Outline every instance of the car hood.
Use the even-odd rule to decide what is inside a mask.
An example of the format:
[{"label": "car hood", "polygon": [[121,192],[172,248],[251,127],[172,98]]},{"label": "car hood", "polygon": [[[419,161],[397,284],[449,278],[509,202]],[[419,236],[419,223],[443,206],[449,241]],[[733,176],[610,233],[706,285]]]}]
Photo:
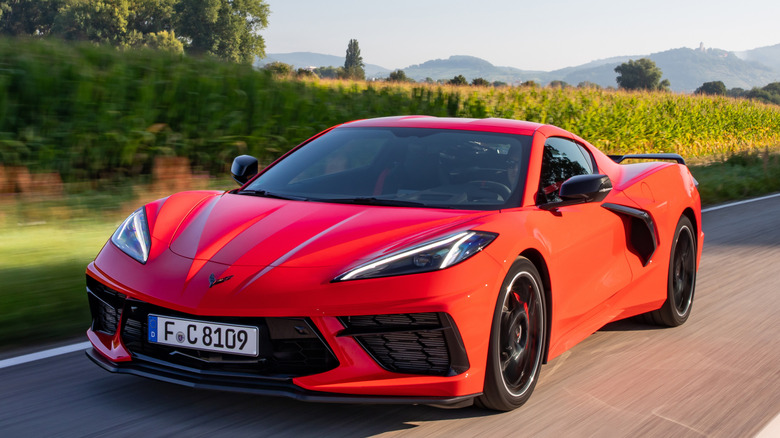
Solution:
[{"label": "car hood", "polygon": [[226,193],[222,194],[191,192],[172,196],[166,200],[158,210],[150,215],[150,230],[154,242],[167,243],[171,251],[182,257],[234,266],[250,266],[323,267],[359,263],[442,234],[468,227],[467,223],[489,213],[483,212],[397,207],[365,206],[315,202],[282,200]]}]

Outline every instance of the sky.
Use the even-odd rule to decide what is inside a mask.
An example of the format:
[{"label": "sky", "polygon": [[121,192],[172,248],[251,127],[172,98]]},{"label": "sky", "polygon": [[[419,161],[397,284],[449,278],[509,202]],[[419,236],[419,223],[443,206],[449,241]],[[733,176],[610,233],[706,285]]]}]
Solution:
[{"label": "sky", "polygon": [[400,69],[434,59],[445,59],[453,55],[467,55],[482,58],[497,66],[507,66],[527,70],[550,71],[615,56],[646,55],[680,47],[697,48],[702,43],[708,48],[740,51],[780,44],[780,0],[655,0],[638,2],[630,0],[549,0],[544,1],[504,0],[265,0],[270,8],[269,26],[260,32],[266,43],[266,53],[310,52],[344,56],[350,39],[357,39],[365,63],[378,65],[390,69]]}]

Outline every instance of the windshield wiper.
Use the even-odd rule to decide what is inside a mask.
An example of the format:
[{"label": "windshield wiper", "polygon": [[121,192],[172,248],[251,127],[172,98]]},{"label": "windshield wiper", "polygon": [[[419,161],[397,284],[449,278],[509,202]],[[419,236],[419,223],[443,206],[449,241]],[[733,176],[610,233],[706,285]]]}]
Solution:
[{"label": "windshield wiper", "polygon": [[310,198],[296,196],[284,195],[276,193],[271,192],[266,190],[251,190],[247,189],[238,191],[237,194],[257,196],[278,199],[289,200],[293,200],[308,201]]},{"label": "windshield wiper", "polygon": [[[326,199],[312,198],[311,201],[338,203],[362,205],[390,206],[411,207],[423,207],[432,208],[433,206],[418,202],[394,199],[388,199],[373,197],[357,197],[353,198],[334,198]],[[437,208],[448,208],[441,206],[434,206]]]}]

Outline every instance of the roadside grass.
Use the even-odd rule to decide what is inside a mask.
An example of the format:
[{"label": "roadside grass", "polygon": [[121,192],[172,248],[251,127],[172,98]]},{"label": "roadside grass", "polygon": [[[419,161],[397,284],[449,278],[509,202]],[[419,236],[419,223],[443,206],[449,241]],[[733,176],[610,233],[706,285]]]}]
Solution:
[{"label": "roadside grass", "polygon": [[704,164],[696,164],[690,165],[690,170],[699,183],[699,189],[703,204],[708,205],[717,204],[733,200],[739,200],[763,195],[780,191],[780,148],[776,147],[772,149],[746,151],[732,155],[724,159],[717,160]]},{"label": "roadside grass", "polygon": [[[72,338],[84,333],[91,323],[85,289],[85,269],[124,217],[140,205],[155,198],[140,186],[127,183],[90,190],[66,190],[67,195],[60,199],[0,203],[0,309],[0,351],[9,350],[26,345]],[[710,205],[780,191],[780,149],[736,153],[729,157],[691,164],[691,171],[698,181],[703,204]],[[212,179],[208,188],[227,189],[235,187],[231,180]]]},{"label": "roadside grass", "polygon": [[0,228],[0,277],[2,281],[0,302],[0,351],[35,342],[50,341],[74,337],[88,329],[90,320],[84,280],[86,266],[94,257],[117,226],[115,222],[98,218],[90,223],[63,223],[39,222],[31,225],[11,226],[7,224]]},{"label": "roadside grass", "polygon": [[[85,287],[85,270],[124,218],[139,206],[160,196],[149,191],[149,186],[122,181],[86,187],[67,183],[64,196],[59,198],[0,199],[0,294],[0,351],[9,350],[26,345],[74,338],[84,333],[91,323]],[[219,190],[235,188],[235,183],[229,178],[211,178],[207,188]]]}]

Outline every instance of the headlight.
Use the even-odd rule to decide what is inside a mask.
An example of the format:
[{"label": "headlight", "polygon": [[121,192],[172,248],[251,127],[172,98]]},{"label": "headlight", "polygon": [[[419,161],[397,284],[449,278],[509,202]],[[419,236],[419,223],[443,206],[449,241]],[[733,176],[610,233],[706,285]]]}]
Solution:
[{"label": "headlight", "polygon": [[143,264],[145,264],[149,256],[150,242],[150,237],[147,220],[144,207],[141,207],[133,213],[120,225],[111,238],[111,242],[128,255]]},{"label": "headlight", "polygon": [[336,277],[333,281],[341,281],[401,275],[426,272],[443,269],[459,263],[467,259],[483,249],[496,238],[498,234],[476,231],[465,231],[391,254],[369,262]]}]

